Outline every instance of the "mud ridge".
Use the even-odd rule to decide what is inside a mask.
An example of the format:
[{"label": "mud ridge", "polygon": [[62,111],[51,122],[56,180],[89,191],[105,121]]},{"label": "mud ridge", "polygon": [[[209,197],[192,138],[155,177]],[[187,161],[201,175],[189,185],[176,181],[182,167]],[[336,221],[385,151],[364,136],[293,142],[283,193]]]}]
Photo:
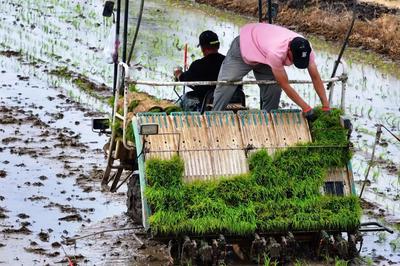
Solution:
[{"label": "mud ridge", "polygon": [[[305,1],[294,0],[290,1],[280,1],[279,12],[275,23],[289,27],[301,32],[315,34],[323,37],[327,40],[334,41],[342,41],[349,27],[352,16],[352,4],[348,3],[353,1],[318,1],[318,5],[313,1]],[[377,4],[364,3],[357,5],[356,10],[359,19],[356,22],[349,43],[350,46],[371,50],[388,57],[400,64],[400,30],[400,10],[396,8],[390,8]],[[196,2],[213,6],[235,12],[240,14],[258,17],[258,1],[254,0],[196,0]]]}]

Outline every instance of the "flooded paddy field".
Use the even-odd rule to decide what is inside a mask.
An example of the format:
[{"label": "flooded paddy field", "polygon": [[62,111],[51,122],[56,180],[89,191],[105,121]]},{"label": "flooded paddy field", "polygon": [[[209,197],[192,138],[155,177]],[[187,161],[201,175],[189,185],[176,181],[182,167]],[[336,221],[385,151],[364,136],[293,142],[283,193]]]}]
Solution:
[{"label": "flooded paddy field", "polygon": [[[103,0],[76,1],[51,1],[37,0],[33,1],[1,0],[0,48],[0,265],[65,265],[68,257],[78,259],[80,265],[154,265],[167,264],[169,260],[165,256],[165,246],[149,242],[146,249],[141,250],[128,231],[106,233],[79,240],[72,246],[62,244],[63,237],[88,234],[110,229],[135,227],[125,217],[125,186],[117,193],[101,192],[100,181],[106,162],[102,148],[108,139],[91,131],[91,118],[107,115],[110,111],[105,99],[111,95],[111,90],[84,91],[73,79],[78,74],[88,78],[100,87],[103,82],[110,87],[112,83],[112,65],[107,64],[103,50],[113,22],[101,17]],[[199,32],[210,28],[219,34],[221,41],[221,52],[226,53],[232,40],[238,33],[240,26],[254,19],[221,12],[202,6],[193,6],[186,2],[153,0],[146,1],[143,21],[133,59],[136,69],[132,74],[133,78],[151,80],[172,80],[172,68],[183,63],[183,45],[188,42],[190,61],[201,56],[197,46]],[[393,71],[395,64],[383,61],[366,51],[356,51],[351,49],[345,55],[349,77],[346,98],[346,111],[355,126],[352,136],[355,152],[352,163],[356,181],[360,185],[365,176],[375,137],[377,123],[383,124],[396,134],[400,135],[400,74]],[[384,130],[376,152],[377,163],[372,168],[364,197],[374,207],[365,210],[364,220],[379,220],[394,229],[396,233],[370,233],[365,235],[361,255],[365,264],[400,264],[400,242],[398,226],[400,217],[399,186],[400,144]],[[312,43],[316,50],[317,64],[323,78],[329,78],[340,44],[327,43],[313,36]],[[138,88],[161,98],[176,99],[172,88],[143,87]],[[310,86],[294,86],[310,104],[319,104]],[[249,107],[258,107],[258,88],[250,86],[245,88]],[[289,68],[288,72],[290,79],[306,79],[306,72]],[[73,77],[52,74],[52,70],[65,66]],[[138,2],[132,0],[131,25],[135,23]],[[282,107],[295,107],[286,97],[282,97]],[[335,90],[335,103],[338,104],[340,84]],[[132,229],[143,240],[147,239],[138,229]]]}]

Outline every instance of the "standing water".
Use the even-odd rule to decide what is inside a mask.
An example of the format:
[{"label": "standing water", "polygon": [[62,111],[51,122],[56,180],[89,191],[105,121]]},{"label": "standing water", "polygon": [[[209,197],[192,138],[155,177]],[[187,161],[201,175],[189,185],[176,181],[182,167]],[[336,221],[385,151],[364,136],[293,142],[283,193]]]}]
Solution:
[{"label": "standing water", "polygon": [[[48,138],[43,142],[35,142],[44,133],[46,128],[31,129],[25,117],[17,117],[24,121],[18,130],[23,136],[19,137],[15,131],[18,124],[11,124],[0,130],[0,134],[4,148],[0,154],[0,169],[8,174],[1,179],[0,207],[10,212],[5,212],[6,218],[0,218],[0,228],[6,237],[0,239],[0,260],[9,265],[31,264],[34,260],[40,265],[47,263],[51,265],[65,257],[62,250],[53,248],[51,244],[60,241],[62,235],[74,234],[93,223],[99,223],[106,217],[122,213],[124,208],[123,195],[117,197],[101,194],[98,190],[87,192],[81,187],[73,188],[76,179],[93,168],[102,169],[106,165],[99,150],[106,141],[89,131],[90,119],[86,118],[81,106],[93,112],[107,110],[104,104],[73,85],[67,79],[49,74],[50,70],[63,66],[74,72],[111,86],[113,67],[106,62],[103,50],[113,21],[101,17],[103,1],[97,0],[80,1],[76,0],[47,1],[43,0],[3,0],[1,9],[0,38],[1,51],[16,51],[17,58],[1,57],[1,105],[8,108],[13,107],[17,112],[29,112],[55,129],[49,136],[56,136],[64,129],[80,135],[80,145],[85,145],[86,153],[80,148],[70,147],[66,150],[51,148],[51,152],[41,151],[46,147],[57,147],[59,139]],[[132,78],[139,79],[172,81],[172,69],[177,65],[183,65],[183,47],[186,42],[189,46],[189,62],[202,56],[197,46],[199,33],[210,28],[219,35],[221,42],[221,53],[226,54],[231,42],[237,35],[241,26],[256,19],[221,12],[205,7],[182,2],[153,0],[145,2],[144,17],[132,61],[137,67],[132,73]],[[357,58],[369,53],[364,51],[345,52],[344,59],[347,63],[349,77],[346,96],[346,113],[351,117],[354,127],[352,138],[355,148],[353,163],[355,179],[358,183],[364,178],[375,137],[375,124],[381,123],[398,135],[400,130],[400,83],[399,76],[387,74],[374,67],[371,60],[364,62]],[[398,199],[399,184],[400,144],[385,131],[376,153],[378,163],[373,166],[369,177],[371,184],[364,193],[364,197],[377,206],[383,221],[396,224],[400,216],[400,207]],[[384,233],[366,235],[362,255],[374,259],[382,255],[388,261],[400,263],[398,231],[392,235]],[[323,78],[329,78],[340,44],[328,44],[315,37],[310,37],[317,56],[317,65]],[[88,260],[88,264],[115,261],[115,256],[122,265],[129,265],[132,256],[122,257],[107,251],[107,245],[101,242],[100,248],[89,251],[87,245],[79,245],[78,241],[75,251],[66,246],[68,254],[83,254]],[[142,86],[138,88],[160,98],[177,99],[171,87]],[[295,89],[312,105],[320,104],[312,87],[307,85],[294,85]],[[254,108],[258,107],[258,87],[246,85],[245,90],[248,105]],[[307,73],[290,66],[287,70],[290,79],[308,79]],[[42,153],[38,158],[13,152],[23,145]],[[139,1],[131,1],[132,8],[130,25],[135,25]],[[30,230],[31,234],[6,234],[7,229],[20,229],[24,226]],[[82,219],[68,222],[60,219],[68,215],[80,214]],[[281,103],[285,108],[295,107],[287,97],[283,95]],[[335,104],[338,105],[340,85],[335,86]],[[57,94],[66,96],[78,104],[72,106]],[[76,210],[62,215],[66,205],[70,205]],[[42,231],[50,235],[50,240],[44,241],[40,238]],[[64,115],[62,119],[54,119],[60,111]],[[38,243],[45,251],[40,251],[32,242]],[[37,181],[41,175],[49,179]],[[376,218],[365,215],[364,220]],[[8,139],[13,135],[21,140]],[[69,157],[60,159],[66,152]],[[100,246],[95,240],[91,245]],[[26,142],[28,138],[34,138],[32,142]],[[54,164],[55,156],[59,162]],[[63,187],[75,189],[70,191]]]}]

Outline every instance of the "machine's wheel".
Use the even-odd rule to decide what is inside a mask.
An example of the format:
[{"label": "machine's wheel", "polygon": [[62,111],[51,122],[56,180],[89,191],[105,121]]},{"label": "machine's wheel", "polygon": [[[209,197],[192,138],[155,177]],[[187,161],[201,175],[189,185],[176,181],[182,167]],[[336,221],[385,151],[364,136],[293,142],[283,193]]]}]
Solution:
[{"label": "machine's wheel", "polygon": [[127,198],[127,214],[134,222],[138,224],[142,224],[142,206],[140,188],[140,184],[139,177],[136,173],[130,177],[129,183],[128,181]]}]

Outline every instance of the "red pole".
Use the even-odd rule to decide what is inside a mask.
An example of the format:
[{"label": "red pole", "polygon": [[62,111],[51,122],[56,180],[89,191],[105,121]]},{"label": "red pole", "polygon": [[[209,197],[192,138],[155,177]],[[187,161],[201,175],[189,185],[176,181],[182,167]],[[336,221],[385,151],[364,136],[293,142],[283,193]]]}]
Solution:
[{"label": "red pole", "polygon": [[184,71],[188,70],[187,69],[187,57],[188,45],[189,44],[185,43],[184,50]]},{"label": "red pole", "polygon": [[[187,71],[188,68],[187,63],[187,57],[188,45],[189,44],[185,43],[184,48],[184,71]],[[185,86],[183,86],[183,94],[185,94]]]}]

